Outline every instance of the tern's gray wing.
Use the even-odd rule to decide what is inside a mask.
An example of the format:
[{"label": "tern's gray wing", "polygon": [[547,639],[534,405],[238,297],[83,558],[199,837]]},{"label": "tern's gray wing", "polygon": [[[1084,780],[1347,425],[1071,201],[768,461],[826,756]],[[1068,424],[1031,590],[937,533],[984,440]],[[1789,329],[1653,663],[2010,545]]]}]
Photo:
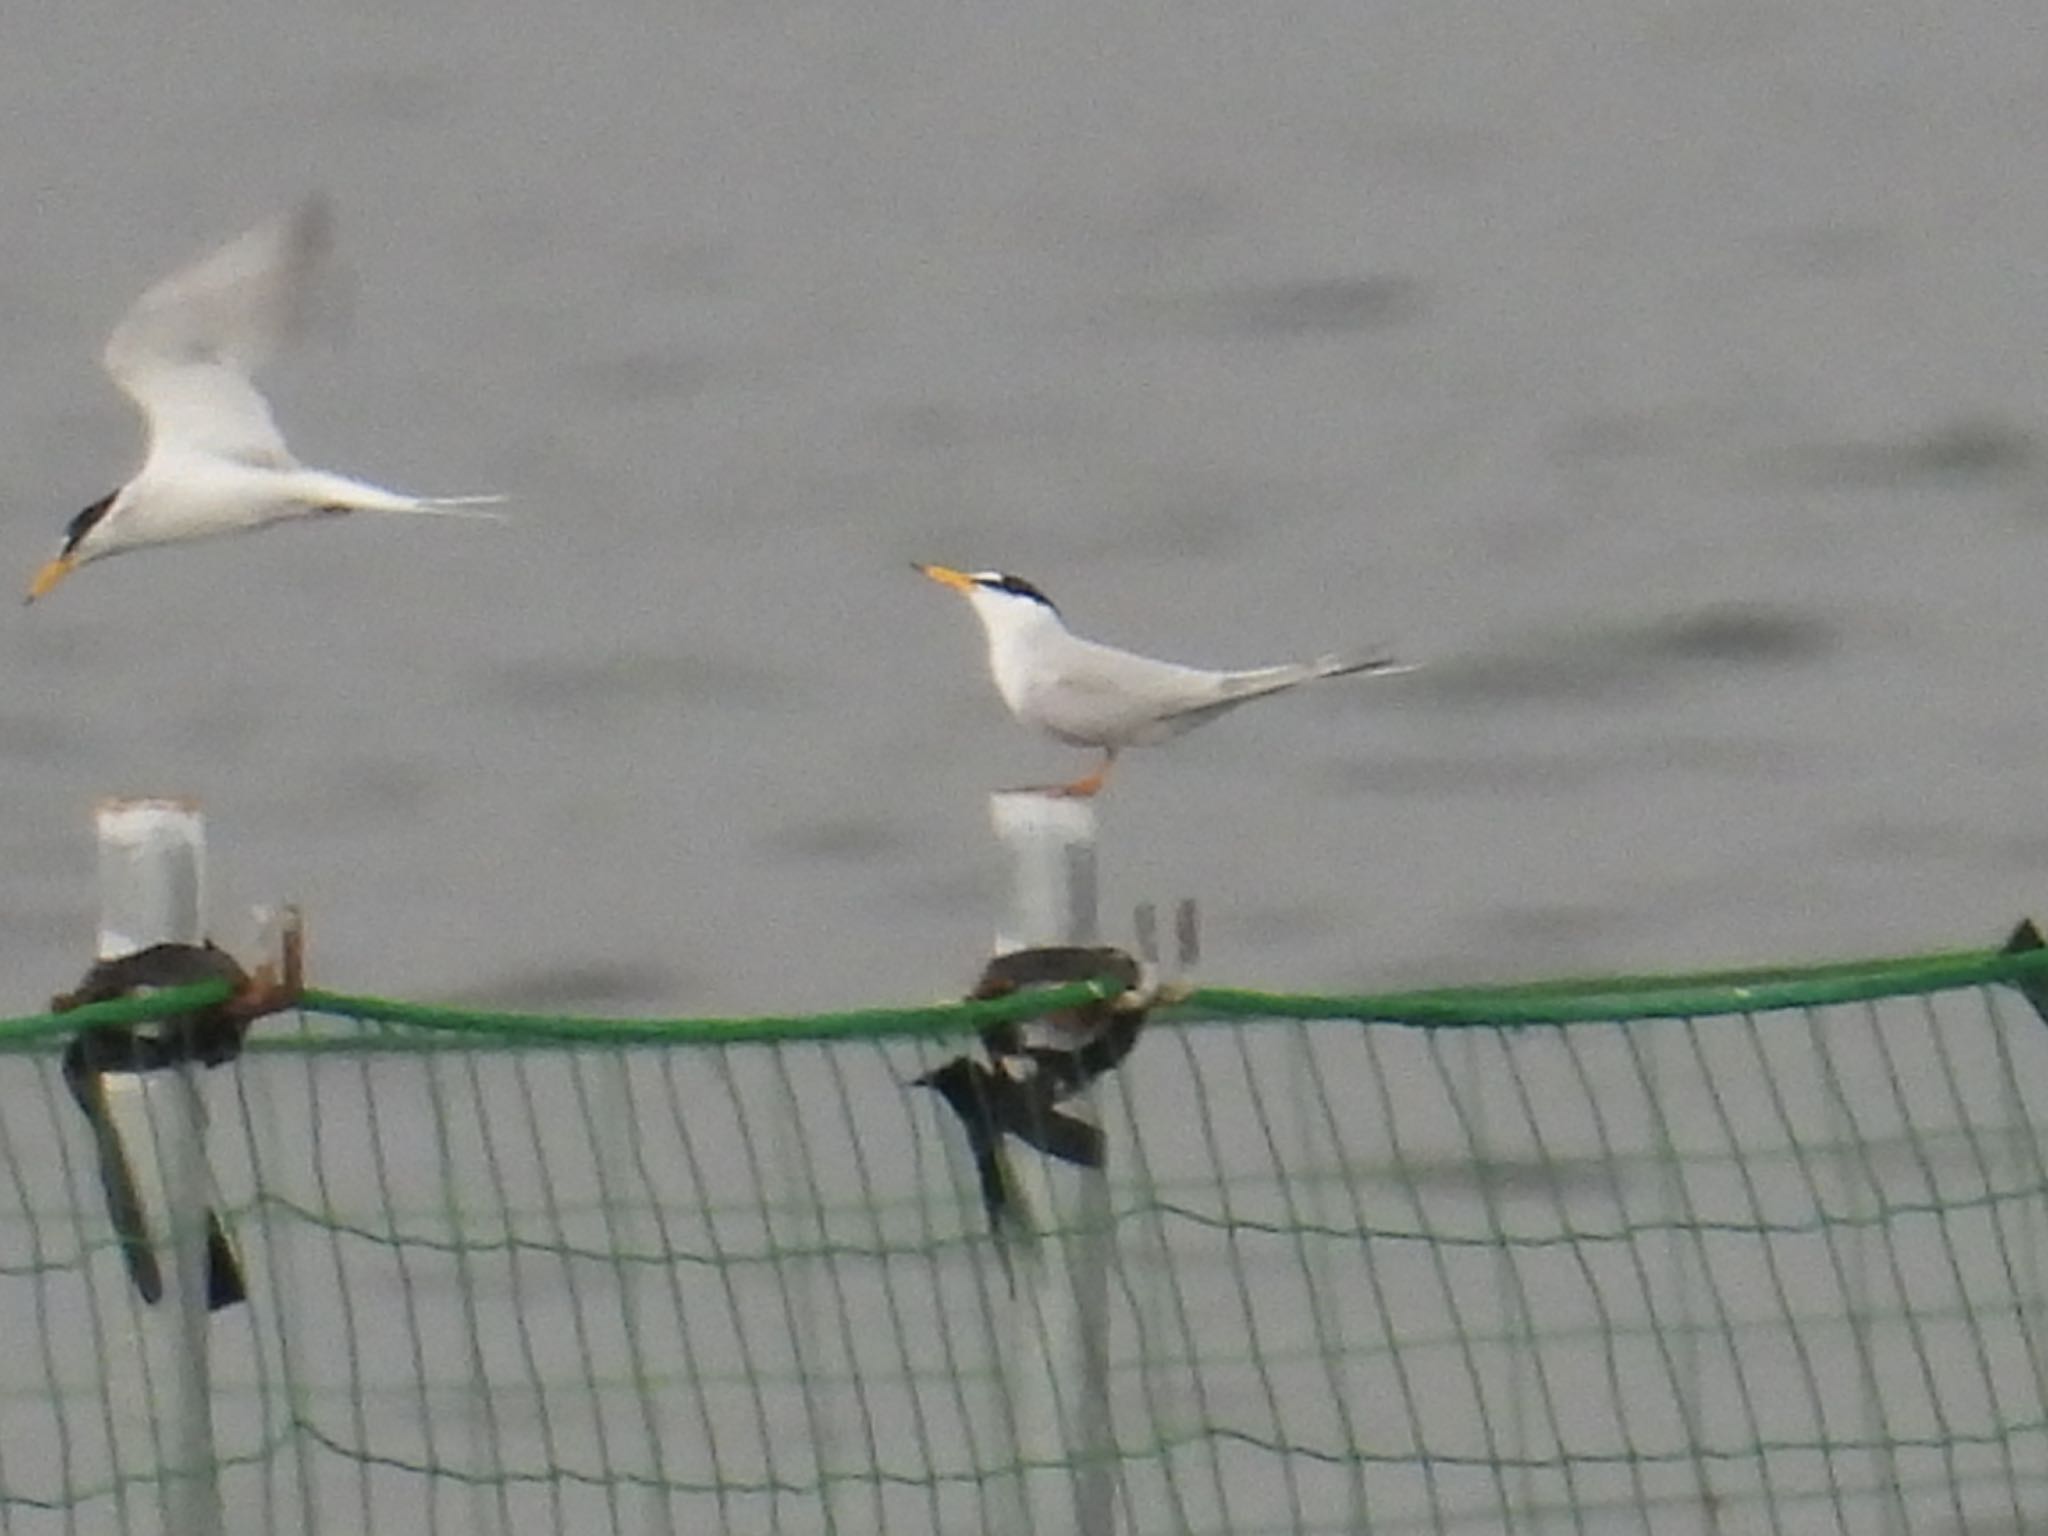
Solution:
[{"label": "tern's gray wing", "polygon": [[1184,666],[1089,642],[1083,642],[1059,662],[1060,681],[1077,690],[1104,697],[1119,696],[1141,704],[1147,713],[1171,713],[1178,709],[1216,701],[1226,674]]},{"label": "tern's gray wing", "polygon": [[305,324],[314,278],[330,245],[330,220],[324,201],[311,199],[289,214],[274,217],[150,288],[116,327],[103,353],[106,369],[146,415],[154,448],[170,446],[266,464],[291,462],[266,404],[249,377]]},{"label": "tern's gray wing", "polygon": [[1098,732],[1128,734],[1147,724],[1192,714],[1218,705],[1223,674],[1182,666],[1078,639],[1055,662],[1050,681],[1047,713],[1082,737]]},{"label": "tern's gray wing", "polygon": [[1355,675],[1394,675],[1414,669],[1381,651],[1324,655],[1311,662],[1294,663],[1208,675],[1212,680],[1212,696],[1172,712],[1172,720],[1195,724],[1249,701],[1283,691],[1317,679]]}]

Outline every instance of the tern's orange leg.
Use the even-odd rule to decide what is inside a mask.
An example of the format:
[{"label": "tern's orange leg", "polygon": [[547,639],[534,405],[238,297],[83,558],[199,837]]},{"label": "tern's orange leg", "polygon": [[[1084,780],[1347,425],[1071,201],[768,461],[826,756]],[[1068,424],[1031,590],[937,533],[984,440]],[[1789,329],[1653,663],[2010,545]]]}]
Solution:
[{"label": "tern's orange leg", "polygon": [[1104,786],[1115,759],[1115,752],[1108,752],[1099,766],[1091,773],[1070,783],[1056,787],[1052,792],[1060,796],[1078,798],[1089,798],[1099,793]]},{"label": "tern's orange leg", "polygon": [[1113,752],[1108,754],[1100,765],[1090,774],[1068,783],[1023,785],[1001,791],[1007,794],[1033,794],[1065,798],[1089,798],[1101,792],[1116,756]]}]

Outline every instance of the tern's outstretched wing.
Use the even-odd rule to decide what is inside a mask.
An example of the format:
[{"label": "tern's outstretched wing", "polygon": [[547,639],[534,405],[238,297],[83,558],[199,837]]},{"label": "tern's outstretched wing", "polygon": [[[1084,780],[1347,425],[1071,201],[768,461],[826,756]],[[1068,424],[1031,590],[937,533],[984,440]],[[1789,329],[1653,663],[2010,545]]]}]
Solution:
[{"label": "tern's outstretched wing", "polygon": [[147,417],[153,450],[167,444],[267,465],[291,462],[263,396],[250,384],[250,375],[304,325],[314,279],[330,245],[330,218],[324,201],[311,198],[293,212],[272,218],[150,288],[116,327],[103,354],[107,370]]}]

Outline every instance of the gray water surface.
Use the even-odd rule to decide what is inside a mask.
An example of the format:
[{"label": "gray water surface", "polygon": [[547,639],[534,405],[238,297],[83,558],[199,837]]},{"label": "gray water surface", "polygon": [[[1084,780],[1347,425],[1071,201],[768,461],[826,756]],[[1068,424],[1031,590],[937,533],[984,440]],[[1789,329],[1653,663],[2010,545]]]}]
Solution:
[{"label": "gray water surface", "polygon": [[313,186],[337,200],[350,322],[270,374],[280,418],[303,457],[420,490],[509,492],[506,527],[359,522],[121,559],[0,620],[0,758],[9,788],[0,914],[19,1009],[76,976],[91,938],[91,802],[114,792],[194,793],[211,813],[222,929],[247,901],[305,902],[319,981],[338,988],[637,1011],[804,1007],[944,994],[970,978],[999,882],[982,794],[1086,766],[1001,714],[967,612],[907,570],[912,558],[1028,573],[1090,634],[1194,662],[1249,664],[1356,643],[1395,642],[1430,671],[1298,694],[1126,762],[1104,808],[1109,899],[1200,896],[1218,978],[1301,988],[1801,957],[1986,941],[2048,897],[2043,585],[2048,111],[2036,8],[2010,0],[1925,12],[1904,4],[1043,6],[993,13],[933,5],[351,6],[228,2],[170,15],[105,2],[35,9],[0,49],[5,548],[23,585],[73,511],[117,482],[138,450],[135,421],[95,364],[107,327],[156,275]]},{"label": "gray water surface", "polygon": [[[303,902],[318,983],[412,997],[645,1013],[813,1008],[957,994],[979,969],[1002,887],[984,794],[1086,766],[1002,715],[967,611],[907,563],[1004,567],[1039,581],[1085,634],[1193,662],[1242,665],[1385,641],[1428,665],[1412,678],[1307,689],[1125,762],[1103,805],[1106,900],[1201,898],[1210,978],[1301,990],[1809,958],[1994,942],[2022,911],[2048,911],[2048,581],[2047,94],[2039,6],[2022,0],[1615,3],[865,5],[213,4],[173,9],[88,0],[10,13],[0,54],[1,580],[25,585],[72,513],[116,484],[139,452],[136,423],[95,362],[108,327],[150,280],[314,187],[337,204],[347,321],[267,377],[290,440],[307,460],[422,491],[509,493],[505,526],[361,521],[136,556],[89,569],[33,610],[0,603],[0,943],[15,1014],[77,979],[95,930],[90,806],[107,793],[195,794],[211,815],[218,933],[235,945],[249,902]],[[403,1112],[436,1076],[408,1061],[217,1075],[215,1156],[235,1199],[248,1194],[234,1105],[322,1122],[337,1180],[371,1178],[365,1140],[387,1135],[406,1178],[431,1179],[439,1110]],[[18,1060],[0,1115],[21,1149],[12,1252],[100,1220],[81,1131],[50,1072]],[[855,1100],[908,1214],[976,1230],[934,1107],[899,1092],[906,1061],[874,1056]],[[242,1330],[286,1322],[414,1379],[381,1247],[350,1320],[316,1287],[295,1313],[267,1267]],[[1244,1198],[1267,1150],[1217,1101],[1217,1151],[1173,1151],[1194,1115],[1148,1115],[1154,1176]],[[60,1350],[126,1296],[108,1253],[88,1273],[9,1291]],[[1369,1252],[1392,1297],[1353,1320],[1394,1337],[1444,1285],[1384,1246]],[[1441,1115],[1451,1214],[1495,1207],[1485,1158]],[[1410,1096],[1409,1039],[1332,1089]],[[2025,1290],[1948,1221],[1917,1250]],[[244,1239],[288,1266],[312,1250],[270,1211]],[[589,1126],[548,1062],[535,1126]],[[607,1295],[589,1276],[514,1306],[528,1320]],[[1953,1047],[1997,1110],[2000,1060],[1978,1034]],[[1853,1360],[1843,1297],[1825,1287],[1816,1345]],[[1265,1272],[1236,1252],[1186,1269],[1196,1289]],[[1713,1444],[1724,1429],[1643,1420],[1658,1446]],[[1129,1091],[1189,1098],[1161,1050]],[[1252,1359],[1221,1302],[1187,1326]],[[877,1337],[873,1304],[843,1330],[812,1318],[828,1350]],[[1493,1450],[1415,1502],[1454,1508]],[[381,1129],[349,1097],[387,1067]],[[1472,1043],[1541,1063],[1549,1034]],[[4,1410],[51,1432],[41,1386]],[[1689,1482],[1622,1498],[1613,1529]],[[324,1403],[373,1396],[335,1363]],[[1904,1472],[1963,1481],[1953,1448]],[[1812,1252],[1786,1254],[1802,1285],[1832,1273]],[[713,1139],[729,1158],[790,1128]],[[1613,1401],[1668,1410],[1630,1375]],[[1802,1113],[1791,1146],[1840,1132]],[[1243,1477],[1264,1508],[1295,1488]],[[1748,1269],[1707,1276],[1740,1303]]]}]

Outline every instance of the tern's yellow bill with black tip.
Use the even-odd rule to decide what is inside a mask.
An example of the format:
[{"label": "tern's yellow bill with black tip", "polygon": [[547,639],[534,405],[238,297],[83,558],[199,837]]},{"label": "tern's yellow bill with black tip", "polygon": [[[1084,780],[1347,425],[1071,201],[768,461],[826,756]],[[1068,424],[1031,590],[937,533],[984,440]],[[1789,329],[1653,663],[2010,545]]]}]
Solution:
[{"label": "tern's yellow bill with black tip", "polygon": [[47,594],[75,569],[76,560],[68,555],[61,555],[50,560],[39,569],[32,581],[24,603],[31,603]]},{"label": "tern's yellow bill with black tip", "polygon": [[974,578],[966,573],[942,566],[932,564],[916,563],[913,568],[929,579],[964,593],[972,590],[975,584]]}]

